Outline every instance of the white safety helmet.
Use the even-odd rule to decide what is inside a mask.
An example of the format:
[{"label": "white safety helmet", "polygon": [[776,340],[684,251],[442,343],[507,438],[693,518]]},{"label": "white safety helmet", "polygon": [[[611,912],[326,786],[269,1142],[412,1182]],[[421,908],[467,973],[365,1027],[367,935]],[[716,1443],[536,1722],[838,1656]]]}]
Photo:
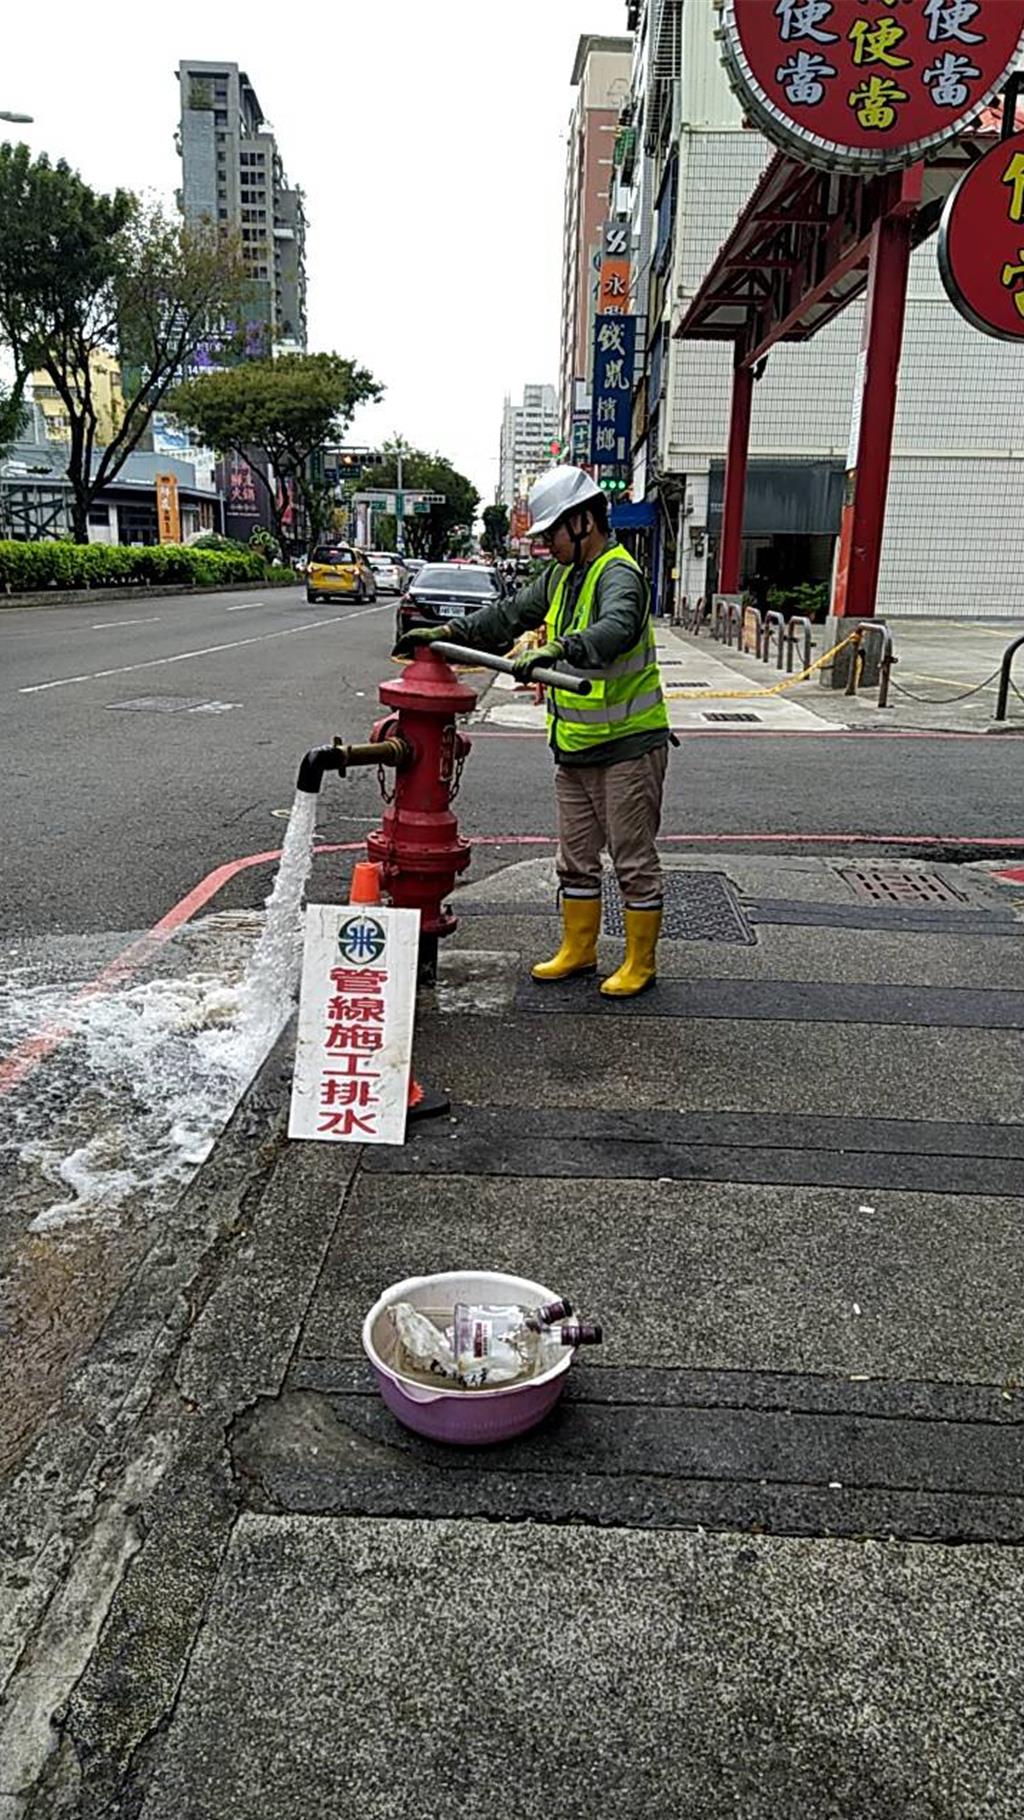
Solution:
[{"label": "white safety helmet", "polygon": [[580,468],[572,465],[558,465],[544,472],[531,488],[528,498],[530,521],[529,537],[538,538],[567,513],[598,497],[603,497],[602,490],[593,479]]}]

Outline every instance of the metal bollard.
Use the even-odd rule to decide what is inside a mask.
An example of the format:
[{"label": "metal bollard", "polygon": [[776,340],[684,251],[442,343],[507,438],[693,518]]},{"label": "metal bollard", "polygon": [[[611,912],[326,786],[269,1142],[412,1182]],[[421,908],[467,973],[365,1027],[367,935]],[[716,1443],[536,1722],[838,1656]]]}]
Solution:
[{"label": "metal bollard", "polygon": [[791,674],[793,670],[793,654],[798,628],[802,628],[803,646],[803,660],[800,669],[805,670],[810,667],[813,645],[813,628],[810,619],[803,615],[795,615],[789,620],[787,628],[787,658],[786,663],[787,673]]},{"label": "metal bollard", "polygon": [[770,608],[765,615],[762,637],[762,659],[767,664],[771,649],[773,634],[774,634],[777,651],[776,668],[781,671],[783,664],[783,655],[786,632],[786,625],[784,613]]},{"label": "metal bollard", "polygon": [[1008,698],[1013,660],[1016,653],[1024,643],[1024,635],[1011,643],[1004,652],[1001,664],[997,702],[994,719],[998,722],[1007,719]]}]

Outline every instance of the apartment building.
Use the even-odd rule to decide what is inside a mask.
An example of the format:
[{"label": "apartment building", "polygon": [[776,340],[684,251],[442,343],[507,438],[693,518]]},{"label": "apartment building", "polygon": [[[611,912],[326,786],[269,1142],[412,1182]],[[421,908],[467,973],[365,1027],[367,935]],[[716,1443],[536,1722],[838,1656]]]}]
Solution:
[{"label": "apartment building", "polygon": [[307,336],[305,250],[305,219],[302,190],[289,185],[274,134],[268,126],[253,85],[237,64],[182,60],[178,72],[181,108],[178,147],[182,160],[181,207],[187,219],[214,221],[238,235],[251,290],[250,320],[253,349],[304,350]]},{"label": "apartment building", "polygon": [[515,406],[507,396],[505,400],[501,432],[498,498],[511,509],[517,499],[525,497],[536,478],[553,461],[552,446],[559,438],[557,396],[553,385],[529,384],[524,387],[522,403]]},{"label": "apartment building", "polygon": [[600,257],[601,226],[610,213],[614,145],[620,113],[629,96],[633,43],[632,38],[584,34],[579,41],[570,81],[576,94],[568,128],[563,229],[563,268],[559,376],[562,440],[569,445],[573,414],[589,409],[594,307]]}]

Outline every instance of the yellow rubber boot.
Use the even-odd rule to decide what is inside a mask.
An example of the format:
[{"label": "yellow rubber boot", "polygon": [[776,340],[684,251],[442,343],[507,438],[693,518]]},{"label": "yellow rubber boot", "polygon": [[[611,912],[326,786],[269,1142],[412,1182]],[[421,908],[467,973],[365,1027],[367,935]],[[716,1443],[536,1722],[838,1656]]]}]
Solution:
[{"label": "yellow rubber boot", "polygon": [[627,906],[624,912],[626,945],[624,960],[618,970],[602,983],[600,990],[606,996],[630,996],[638,994],[653,983],[656,977],[656,949],[662,921],[662,909],[631,909]]},{"label": "yellow rubber boot", "polygon": [[601,919],[601,901],[599,897],[589,898],[562,897],[563,937],[559,950],[550,960],[537,963],[532,969],[532,977],[539,981],[557,981],[576,974],[595,970],[597,961],[597,944]]}]

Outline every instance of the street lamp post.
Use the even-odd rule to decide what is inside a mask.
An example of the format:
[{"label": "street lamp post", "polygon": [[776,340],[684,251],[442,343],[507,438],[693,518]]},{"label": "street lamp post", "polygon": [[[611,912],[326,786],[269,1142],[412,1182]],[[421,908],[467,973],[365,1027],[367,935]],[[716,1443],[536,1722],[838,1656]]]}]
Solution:
[{"label": "street lamp post", "polygon": [[12,111],[0,111],[0,121],[21,124],[28,124],[33,123],[34,117],[26,114]]}]

